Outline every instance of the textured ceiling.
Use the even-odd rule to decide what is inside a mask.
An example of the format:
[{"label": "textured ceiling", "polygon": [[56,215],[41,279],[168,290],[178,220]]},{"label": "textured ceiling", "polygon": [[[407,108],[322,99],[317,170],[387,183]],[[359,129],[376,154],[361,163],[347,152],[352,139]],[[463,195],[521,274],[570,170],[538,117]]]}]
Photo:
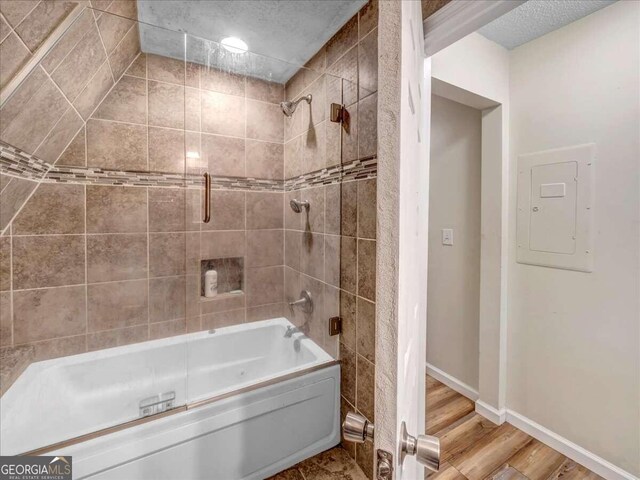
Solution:
[{"label": "textured ceiling", "polygon": [[562,27],[611,4],[616,0],[530,0],[480,29],[478,32],[487,38],[503,46],[508,49],[512,49]]},{"label": "textured ceiling", "polygon": [[[239,1],[213,0],[138,0],[138,18],[141,22],[162,27],[175,32],[184,32],[199,38],[187,38],[186,55],[188,60],[279,82],[285,82],[304,64],[365,4],[366,0],[245,0]],[[185,55],[184,36],[146,25],[141,25],[140,32],[142,51],[182,59]],[[234,36],[247,42],[251,54],[231,55],[217,44],[223,37]]]}]

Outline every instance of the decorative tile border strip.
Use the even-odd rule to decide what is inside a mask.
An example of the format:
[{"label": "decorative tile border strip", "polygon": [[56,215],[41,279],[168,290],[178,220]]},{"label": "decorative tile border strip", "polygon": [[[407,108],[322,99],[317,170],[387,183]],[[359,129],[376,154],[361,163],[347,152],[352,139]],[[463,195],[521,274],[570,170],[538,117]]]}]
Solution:
[{"label": "decorative tile border strip", "polygon": [[3,142],[0,142],[0,173],[7,175],[18,177],[26,179],[37,180],[41,179],[51,167],[48,163],[38,158]]},{"label": "decorative tile border strip", "polygon": [[[280,180],[276,180],[255,178],[241,177],[215,176],[211,175],[211,188],[214,190],[224,189],[233,190],[271,191],[284,191],[284,181]],[[202,177],[197,177],[201,186],[202,183]]]},{"label": "decorative tile border strip", "polygon": [[180,174],[112,170],[93,167],[53,167],[42,181],[48,183],[65,183],[97,185],[132,186],[145,187],[150,186],[184,188],[191,179],[187,179],[184,175]]},{"label": "decorative tile border strip", "polygon": [[[190,174],[112,170],[94,167],[73,167],[53,166],[36,157],[4,143],[0,142],[0,173],[11,176],[39,180],[46,183],[62,183],[143,187],[194,188],[203,186],[203,177],[198,174]],[[311,172],[286,180],[276,180],[246,177],[212,176],[212,189],[263,191],[293,191],[311,187],[376,177],[377,173],[377,157],[371,157],[352,161],[344,165],[338,165]]]},{"label": "decorative tile border strip", "polygon": [[371,178],[375,178],[377,174],[377,157],[369,157],[369,158],[354,160],[349,163],[343,165],[339,165],[307,173],[297,177],[285,181],[285,191],[289,191],[298,190],[315,186],[334,184],[349,181]]}]

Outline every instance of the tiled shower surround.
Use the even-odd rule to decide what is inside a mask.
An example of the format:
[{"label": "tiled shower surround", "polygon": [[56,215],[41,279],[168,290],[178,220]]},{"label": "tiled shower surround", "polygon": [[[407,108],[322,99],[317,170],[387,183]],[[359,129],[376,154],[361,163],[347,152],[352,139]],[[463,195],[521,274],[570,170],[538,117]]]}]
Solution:
[{"label": "tiled shower surround", "polygon": [[[32,345],[34,359],[71,354],[236,323],[283,315],[283,191],[213,190],[210,198],[213,208],[211,224],[201,224],[201,188],[88,185],[83,181],[65,183],[42,181],[10,226],[10,234],[2,238],[3,263],[12,293],[12,317],[3,309],[2,345]],[[283,116],[277,103],[282,100],[284,87],[191,66],[185,87],[185,62],[141,54],[100,104],[56,162],[55,167],[103,168],[134,172],[164,172],[175,179],[185,178],[185,150],[197,153],[204,165],[188,165],[191,172],[209,170],[213,175],[253,176],[283,182]],[[204,301],[199,296],[200,259],[245,257],[245,294]],[[242,114],[233,118],[230,104],[242,102]],[[197,98],[192,108],[184,106],[184,99]],[[238,133],[234,137],[209,132]],[[274,120],[282,127],[271,132]],[[232,91],[232,96],[215,90]]]},{"label": "tiled shower surround", "polygon": [[[61,38],[32,70],[0,112],[0,138],[7,143],[36,156],[49,164],[53,164],[105,95],[140,51],[137,21],[135,0],[79,2],[14,0],[0,2],[1,20],[11,27],[8,34],[0,46],[0,74],[4,86],[43,47],[47,37],[63,33]],[[25,179],[1,175],[0,180],[2,191],[0,195],[0,226],[1,231],[35,189],[38,178]],[[12,68],[8,67],[7,43],[15,40],[25,48],[31,45],[29,53]],[[110,14],[86,8],[66,31],[60,32],[62,22],[77,5],[98,5]],[[31,43],[31,38],[38,38],[37,42]],[[17,54],[18,50],[11,49],[12,54]],[[4,27],[0,36],[6,34]]]},{"label": "tiled shower surround", "polygon": [[[338,346],[341,363],[341,409],[343,418],[347,411],[357,411],[373,422],[374,417],[376,245],[376,178],[354,181],[344,181],[340,184],[286,192],[286,204],[291,199],[308,200],[311,206],[308,218],[285,208],[285,294],[288,299],[294,297],[303,287],[324,296],[318,298],[324,305],[324,316],[310,323],[311,336],[317,337],[327,330],[327,317],[341,315],[344,329]],[[343,166],[357,160],[376,159],[377,148],[377,2],[370,2],[339,31],[308,64],[315,70],[327,72],[328,76],[308,79],[298,73],[286,85],[286,97],[290,98],[311,92],[316,100],[326,91],[328,106],[335,88],[333,74],[342,80],[342,101],[348,113],[348,127],[341,130],[341,154]],[[311,113],[306,109],[285,123],[285,176],[290,177],[316,169],[324,159],[329,166],[337,152],[335,124],[326,121],[327,112],[315,112],[312,104]],[[373,478],[373,449],[370,443],[361,444],[343,443],[345,447],[358,463],[369,478]],[[324,152],[307,151],[303,145],[316,138]]]},{"label": "tiled shower surround", "polygon": [[[98,11],[81,18],[65,48],[83,50],[87,37],[100,30],[103,50],[74,57],[82,77],[65,89],[56,82],[56,70],[48,70],[44,60],[18,94],[0,112],[0,117],[20,123],[0,126],[0,140],[35,156],[32,160],[19,158],[19,151],[4,155],[2,171],[32,161],[33,176],[13,171],[2,177],[2,219],[6,219],[28,199],[0,239],[0,361],[3,391],[29,362],[276,316],[287,316],[298,325],[306,325],[311,338],[342,360],[342,411],[357,410],[374,422],[375,307],[377,91],[377,3],[366,5],[285,85],[139,52],[136,23],[119,18],[104,35]],[[200,260],[230,257],[244,258],[243,294],[208,300],[200,298]],[[213,175],[211,223],[202,224],[202,172]],[[311,291],[316,309],[310,316],[291,311],[285,302],[296,300],[302,288]],[[312,104],[301,103],[291,119],[285,117],[277,103],[308,93],[314,95]],[[372,446],[347,446],[367,474],[372,475]],[[344,104],[349,118],[344,126],[328,121],[331,102]],[[328,336],[328,318],[338,314],[344,319],[341,340]],[[310,201],[309,214],[293,212],[288,203],[293,198]],[[119,55],[122,50],[130,56],[126,66]]]},{"label": "tiled shower surround", "polygon": [[58,24],[62,22],[78,2],[68,1],[11,0],[7,1],[3,0],[0,10],[0,56],[2,60],[0,67],[0,88],[4,87],[17,71],[27,62],[55,28]]}]

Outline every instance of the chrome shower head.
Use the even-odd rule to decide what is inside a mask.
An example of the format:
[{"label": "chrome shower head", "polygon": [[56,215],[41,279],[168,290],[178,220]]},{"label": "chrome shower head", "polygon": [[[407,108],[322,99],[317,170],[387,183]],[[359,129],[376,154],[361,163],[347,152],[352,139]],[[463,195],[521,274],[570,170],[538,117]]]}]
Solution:
[{"label": "chrome shower head", "polygon": [[305,201],[307,200],[302,201],[295,199],[290,200],[290,205],[293,211],[297,213],[301,212],[303,208],[308,211],[310,207],[309,201]]},{"label": "chrome shower head", "polygon": [[312,100],[312,94],[307,95],[302,97],[294,101],[284,101],[280,103],[281,108],[283,112],[287,117],[291,117],[295,111],[299,103],[304,99],[309,105]]}]

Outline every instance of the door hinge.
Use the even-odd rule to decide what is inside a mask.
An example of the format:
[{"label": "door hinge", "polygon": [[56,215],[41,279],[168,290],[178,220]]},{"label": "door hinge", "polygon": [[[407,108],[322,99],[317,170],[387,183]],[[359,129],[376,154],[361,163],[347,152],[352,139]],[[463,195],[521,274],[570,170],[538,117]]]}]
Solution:
[{"label": "door hinge", "polygon": [[331,317],[329,320],[329,334],[330,336],[334,336],[339,334],[342,333],[342,321],[341,317],[337,316],[335,317]]},{"label": "door hinge", "polygon": [[393,476],[393,459],[392,454],[384,450],[378,449],[377,452],[376,477],[377,480],[391,480]]}]

